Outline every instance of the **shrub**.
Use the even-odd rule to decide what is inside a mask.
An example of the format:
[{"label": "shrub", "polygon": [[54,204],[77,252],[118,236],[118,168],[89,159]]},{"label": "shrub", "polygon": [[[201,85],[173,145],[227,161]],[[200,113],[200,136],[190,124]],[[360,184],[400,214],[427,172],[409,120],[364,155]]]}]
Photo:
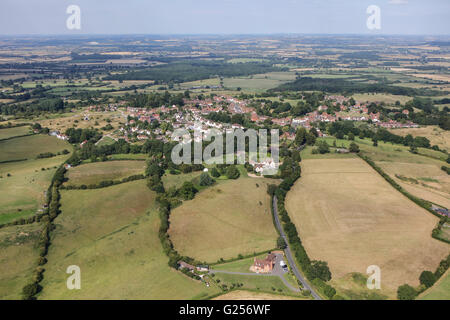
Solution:
[{"label": "shrub", "polygon": [[421,284],[425,285],[426,288],[430,288],[436,282],[436,278],[434,274],[430,271],[423,271],[420,276],[419,279]]},{"label": "shrub", "polygon": [[399,300],[414,300],[418,293],[417,292],[414,288],[407,284],[400,286],[397,291],[397,296]]},{"label": "shrub", "polygon": [[199,181],[200,186],[209,186],[215,183],[215,180],[211,178],[209,174],[207,172],[203,172],[200,177],[200,183]]},{"label": "shrub", "polygon": [[238,179],[240,175],[240,173],[238,169],[237,169],[235,165],[232,165],[228,167],[226,171],[226,176],[230,179]]}]

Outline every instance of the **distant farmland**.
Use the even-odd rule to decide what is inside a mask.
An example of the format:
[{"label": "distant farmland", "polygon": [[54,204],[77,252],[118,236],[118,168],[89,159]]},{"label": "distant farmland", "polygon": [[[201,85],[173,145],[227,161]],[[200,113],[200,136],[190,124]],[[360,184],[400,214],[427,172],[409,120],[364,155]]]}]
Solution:
[{"label": "distant farmland", "polygon": [[436,225],[438,219],[413,203],[394,189],[360,158],[352,159],[326,159],[304,160],[302,164],[302,177],[287,195],[287,209],[298,229],[305,248],[312,259],[324,260],[328,262],[340,294],[350,296],[352,292],[345,293],[345,288],[339,286],[338,280],[353,272],[357,272],[365,275],[368,266],[377,265],[382,269],[382,293],[394,299],[397,287],[405,283],[417,286],[420,273],[424,270],[434,270],[442,259],[448,252],[448,245],[431,238],[431,231]]}]

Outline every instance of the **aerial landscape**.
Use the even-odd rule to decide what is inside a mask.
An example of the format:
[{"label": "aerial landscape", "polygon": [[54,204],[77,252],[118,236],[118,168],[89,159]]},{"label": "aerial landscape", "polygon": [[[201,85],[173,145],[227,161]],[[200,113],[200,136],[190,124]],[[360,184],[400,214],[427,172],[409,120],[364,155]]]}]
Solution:
[{"label": "aerial landscape", "polygon": [[87,33],[6,31],[0,33],[0,300],[297,300],[298,305],[314,300],[450,300],[450,37],[448,28],[441,32],[385,33],[352,33],[332,34],[289,32],[196,32],[189,29],[185,32],[93,32]]}]

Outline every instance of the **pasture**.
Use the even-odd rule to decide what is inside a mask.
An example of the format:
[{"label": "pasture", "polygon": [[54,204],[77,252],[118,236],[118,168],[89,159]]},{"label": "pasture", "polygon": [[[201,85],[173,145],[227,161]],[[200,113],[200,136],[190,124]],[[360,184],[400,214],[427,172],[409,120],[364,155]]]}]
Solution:
[{"label": "pasture", "polygon": [[183,174],[173,175],[169,173],[167,173],[162,177],[162,181],[164,185],[165,188],[168,189],[172,187],[176,187],[179,188],[184,182],[191,181],[197,178],[199,178],[202,172],[194,172]]},{"label": "pasture", "polygon": [[[160,222],[155,201],[155,194],[146,187],[145,181],[136,181],[102,189],[83,191],[62,191],[62,213],[55,221],[57,228],[53,233],[43,285],[44,289],[38,299],[168,299],[204,299],[219,292],[215,287],[208,288],[200,282],[195,281],[172,269],[167,265],[168,259],[162,250],[158,234]],[[82,290],[67,290],[66,285],[67,276],[66,269],[70,265],[77,265],[81,267],[82,281]]]},{"label": "pasture", "polygon": [[0,154],[0,162],[28,159],[33,159],[37,156],[42,153],[50,152],[55,153],[63,151],[65,149],[71,150],[71,146],[67,142],[48,135],[31,135],[33,136],[20,137],[8,140],[0,141],[0,150],[3,150]]},{"label": "pasture", "polygon": [[15,220],[19,218],[30,216],[35,214],[45,201],[45,194],[50,184],[57,167],[68,157],[66,156],[60,156],[52,158],[0,164],[0,188],[2,191],[0,194],[0,224]]},{"label": "pasture", "polygon": [[327,261],[338,289],[340,289],[338,280],[354,272],[365,274],[368,266],[373,265],[380,266],[382,273],[382,293],[395,299],[395,291],[399,285],[407,283],[416,287],[420,273],[424,270],[434,270],[442,259],[448,252],[448,245],[431,238],[431,231],[436,225],[438,219],[425,210],[419,207],[394,189],[366,163],[359,158],[352,159],[326,159],[304,160],[302,164],[302,178],[298,180],[287,196],[286,207],[291,218],[297,227],[304,246],[311,259]]},{"label": "pasture", "polygon": [[22,297],[22,288],[27,284],[31,282],[32,273],[37,265],[37,261],[39,254],[36,246],[42,226],[38,222],[30,225],[16,226],[12,226],[0,229],[0,300],[20,300]]},{"label": "pasture", "polygon": [[74,186],[96,184],[102,181],[111,180],[119,180],[133,175],[144,174],[146,164],[145,161],[121,160],[123,161],[112,161],[98,162],[85,164],[69,169],[67,175],[68,179],[67,185],[76,185]]},{"label": "pasture", "polygon": [[224,78],[224,86],[233,90],[239,88],[246,92],[260,92],[269,89],[274,88],[282,84],[286,83],[290,81],[294,81],[296,76],[294,72],[272,72],[264,74],[259,74],[246,77],[242,77]]},{"label": "pasture", "polygon": [[0,129],[0,140],[8,139],[14,137],[26,135],[30,133],[31,132],[30,127],[26,126],[22,126],[18,127],[8,128],[4,129]]},{"label": "pasture", "polygon": [[[32,135],[34,136],[21,137],[0,141],[0,147],[3,151],[0,155],[0,159],[6,163],[0,163],[0,188],[2,191],[0,194],[0,224],[5,223],[34,215],[45,202],[45,193],[58,166],[66,160],[70,155],[63,155],[50,158],[39,159],[35,159],[38,154],[46,152],[58,153],[65,149],[72,150],[71,144],[46,135]],[[15,160],[25,160],[23,161],[13,161]]]},{"label": "pasture", "polygon": [[439,279],[435,285],[426,291],[418,297],[418,300],[450,300],[450,271],[446,271],[448,272],[442,276],[441,279]]},{"label": "pasture", "polygon": [[274,180],[264,179],[241,178],[237,180],[224,181],[197,194],[194,200],[184,202],[181,206],[173,210],[170,217],[170,224],[169,234],[176,249],[181,255],[186,255],[202,261],[214,262],[222,258],[227,259],[236,257],[240,254],[245,255],[272,249],[276,247],[277,234],[273,224],[270,206],[270,198],[267,192],[267,185],[277,182]]},{"label": "pasture", "polygon": [[272,293],[277,293],[294,296],[301,297],[300,294],[294,292],[289,289],[282,281],[278,276],[262,275],[264,276],[246,275],[239,275],[231,274],[217,273],[214,278],[215,281],[220,280],[220,285],[227,285],[228,288],[230,288],[232,284],[242,284],[242,288],[254,291],[258,291]]}]

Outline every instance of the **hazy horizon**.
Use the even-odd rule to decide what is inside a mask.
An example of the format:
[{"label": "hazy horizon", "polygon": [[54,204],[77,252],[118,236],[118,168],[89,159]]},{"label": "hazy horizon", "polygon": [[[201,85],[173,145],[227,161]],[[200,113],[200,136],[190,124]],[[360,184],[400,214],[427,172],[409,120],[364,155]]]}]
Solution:
[{"label": "hazy horizon", "polygon": [[[444,36],[450,35],[450,1],[446,0],[283,0],[275,2],[267,0],[176,0],[158,1],[130,0],[126,1],[112,0],[42,0],[38,2],[29,0],[2,0],[0,4],[0,35],[165,35],[271,35],[290,34],[313,35],[407,35]],[[65,26],[69,16],[66,12],[68,5],[77,5],[81,10],[81,30],[70,30]],[[381,11],[381,28],[377,30],[369,30],[365,24],[369,16],[366,9],[371,5],[377,5]]]}]

